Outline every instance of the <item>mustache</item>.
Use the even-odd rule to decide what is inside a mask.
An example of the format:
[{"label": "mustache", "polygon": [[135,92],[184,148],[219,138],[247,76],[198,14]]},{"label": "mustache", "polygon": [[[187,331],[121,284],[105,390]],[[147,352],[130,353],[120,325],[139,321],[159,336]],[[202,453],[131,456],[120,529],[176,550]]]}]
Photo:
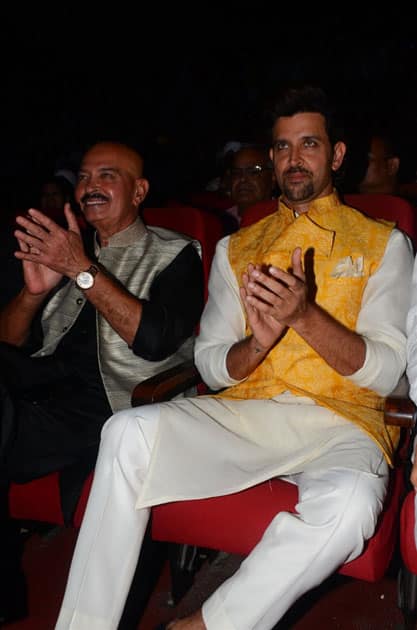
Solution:
[{"label": "mustache", "polygon": [[311,175],[311,172],[304,168],[300,166],[295,166],[297,167],[291,167],[285,171],[285,175],[293,174],[298,173],[303,173],[307,175]]},{"label": "mustache", "polygon": [[102,193],[95,192],[93,193],[86,193],[81,197],[80,202],[85,203],[91,200],[93,200],[108,201],[108,197],[102,194]]}]

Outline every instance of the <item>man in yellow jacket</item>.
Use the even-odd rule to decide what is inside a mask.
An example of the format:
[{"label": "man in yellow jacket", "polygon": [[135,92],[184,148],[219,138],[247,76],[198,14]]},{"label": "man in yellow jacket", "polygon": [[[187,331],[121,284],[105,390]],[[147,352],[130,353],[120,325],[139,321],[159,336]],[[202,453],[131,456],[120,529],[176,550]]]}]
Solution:
[{"label": "man in yellow jacket", "polygon": [[405,368],[405,323],[414,254],[409,240],[391,224],[376,221],[341,203],[332,179],[344,160],[346,146],[337,135],[325,95],[319,88],[306,87],[287,91],[277,103],[273,127],[271,157],[281,194],[276,213],[218,242],[209,284],[210,296],[204,312],[195,351],[196,364],[207,384],[219,394],[122,411],[111,418],[104,427],[94,483],[74,557],[57,628],[115,630],[121,614],[152,505],[176,500],[208,497],[235,492],[278,475],[298,485],[297,514],[281,513],[274,518],[259,543],[231,579],[220,586],[194,615],[168,624],[172,630],[267,630],[273,627],[298,597],[324,580],[342,564],[358,556],[373,532],[385,497],[389,468],[398,435],[384,426],[382,412],[384,397],[394,389]]}]

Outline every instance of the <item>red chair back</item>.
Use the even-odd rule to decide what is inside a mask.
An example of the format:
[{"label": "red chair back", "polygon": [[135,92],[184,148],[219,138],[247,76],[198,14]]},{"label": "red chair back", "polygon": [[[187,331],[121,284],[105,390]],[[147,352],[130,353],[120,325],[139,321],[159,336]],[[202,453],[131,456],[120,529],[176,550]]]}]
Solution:
[{"label": "red chair back", "polygon": [[411,573],[417,574],[417,550],[415,542],[415,536],[414,532],[415,528],[415,509],[414,504],[416,495],[414,490],[408,492],[401,509],[400,526],[400,542],[401,556],[405,565]]},{"label": "red chair back", "polygon": [[371,217],[383,219],[395,222],[398,228],[402,230],[409,235],[415,246],[417,243],[417,210],[411,202],[401,197],[389,194],[377,193],[359,193],[355,194],[345,194],[344,199],[346,204],[358,209]]},{"label": "red chair back", "polygon": [[183,206],[179,207],[173,207],[143,208],[142,213],[143,220],[146,224],[166,228],[182,233],[199,241],[202,248],[202,259],[205,277],[206,297],[207,299],[207,291],[208,279],[212,260],[218,240],[224,236],[222,224],[220,220],[217,216],[202,209],[189,206]]},{"label": "red chair back", "polygon": [[257,222],[262,219],[266,216],[275,212],[278,208],[278,199],[272,199],[265,201],[259,202],[247,208],[242,217],[241,226],[239,227],[245,227]]},{"label": "red chair back", "polygon": [[207,210],[226,210],[233,205],[229,196],[213,191],[197,191],[188,195],[187,201],[190,205]]}]

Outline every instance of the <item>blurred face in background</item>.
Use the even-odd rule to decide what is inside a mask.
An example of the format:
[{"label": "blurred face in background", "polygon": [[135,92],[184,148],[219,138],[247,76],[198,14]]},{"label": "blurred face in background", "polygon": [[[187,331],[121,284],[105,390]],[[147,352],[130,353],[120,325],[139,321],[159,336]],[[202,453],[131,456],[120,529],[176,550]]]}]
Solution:
[{"label": "blurred face in background", "polygon": [[68,202],[75,211],[74,196],[74,190],[72,186],[67,180],[62,177],[57,175],[45,180],[41,188],[39,196],[39,210],[58,223],[62,225],[66,225],[66,221],[64,213],[64,205]]},{"label": "blurred face in background", "polygon": [[230,170],[230,184],[231,198],[233,202],[238,208],[240,214],[242,214],[246,208],[259,202],[271,199],[275,182],[272,164],[270,161],[267,150],[252,148],[247,147],[241,149],[234,154]]},{"label": "blurred face in background", "polygon": [[40,198],[40,210],[54,220],[62,218],[64,211],[64,204],[69,200],[69,196],[64,192],[63,187],[60,186],[59,183],[51,180],[52,181],[45,182],[41,189]]},{"label": "blurred face in background", "polygon": [[400,162],[399,157],[391,154],[383,138],[376,136],[372,138],[368,155],[368,167],[365,175],[359,186],[360,193],[395,193],[397,185],[397,176]]}]

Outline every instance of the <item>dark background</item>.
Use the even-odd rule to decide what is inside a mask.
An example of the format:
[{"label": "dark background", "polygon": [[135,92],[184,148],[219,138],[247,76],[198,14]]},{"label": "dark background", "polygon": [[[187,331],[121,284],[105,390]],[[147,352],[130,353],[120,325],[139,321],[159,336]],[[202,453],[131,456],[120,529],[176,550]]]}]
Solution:
[{"label": "dark background", "polygon": [[316,7],[283,6],[269,2],[220,4],[131,4],[54,6],[48,9],[41,6],[17,7],[0,14],[0,166],[2,193],[0,208],[24,207],[35,203],[39,182],[57,166],[77,166],[79,157],[90,143],[102,139],[117,139],[131,143],[145,153],[147,172],[155,199],[188,188],[200,188],[215,174],[215,154],[229,140],[247,140],[266,131],[265,107],[282,83],[304,80],[321,84],[334,96],[351,127],[363,127],[377,117],[397,122],[407,151],[414,158],[417,130],[417,40],[414,19],[399,5],[385,12],[367,9],[334,10],[322,15]]}]

